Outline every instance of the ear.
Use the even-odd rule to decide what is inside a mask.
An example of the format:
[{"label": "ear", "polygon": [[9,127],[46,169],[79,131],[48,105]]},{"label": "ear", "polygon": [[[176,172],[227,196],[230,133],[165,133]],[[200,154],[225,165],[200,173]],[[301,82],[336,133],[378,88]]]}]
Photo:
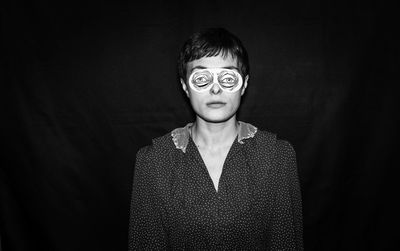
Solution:
[{"label": "ear", "polygon": [[244,94],[248,84],[249,76],[250,75],[246,75],[245,79],[244,80],[243,86],[241,92],[241,96]]},{"label": "ear", "polygon": [[181,77],[180,79],[180,83],[181,81],[182,88],[186,94],[189,99],[189,93],[188,88],[183,79]]}]

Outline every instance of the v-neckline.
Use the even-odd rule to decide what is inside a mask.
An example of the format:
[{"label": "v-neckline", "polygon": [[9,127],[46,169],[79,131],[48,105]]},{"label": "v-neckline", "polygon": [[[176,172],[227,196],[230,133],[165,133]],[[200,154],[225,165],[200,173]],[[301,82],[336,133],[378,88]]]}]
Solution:
[{"label": "v-neckline", "polygon": [[203,158],[200,152],[200,151],[193,140],[191,136],[189,136],[189,143],[194,150],[194,154],[197,159],[202,167],[203,170],[206,174],[208,182],[207,182],[209,187],[211,183],[212,189],[215,195],[220,195],[221,191],[221,185],[223,181],[222,177],[226,175],[223,174],[226,173],[226,166],[225,168],[228,159],[229,159],[232,154],[233,149],[235,148],[234,146],[236,143],[238,139],[238,135],[236,135],[236,136],[230,147],[226,156],[226,157],[223,162],[221,174],[219,178],[218,185],[218,187],[216,188]]}]

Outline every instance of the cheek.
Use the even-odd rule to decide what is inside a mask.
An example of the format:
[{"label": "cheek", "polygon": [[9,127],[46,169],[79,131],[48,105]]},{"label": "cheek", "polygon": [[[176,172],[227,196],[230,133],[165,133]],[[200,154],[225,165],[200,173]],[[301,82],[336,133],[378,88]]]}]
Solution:
[{"label": "cheek", "polygon": [[231,105],[232,104],[234,106],[235,106],[239,105],[241,100],[241,96],[240,91],[236,93],[230,98]]},{"label": "cheek", "polygon": [[190,101],[192,105],[192,106],[198,104],[204,99],[203,95],[200,94],[202,93],[199,93],[193,90],[189,90],[189,95]]}]

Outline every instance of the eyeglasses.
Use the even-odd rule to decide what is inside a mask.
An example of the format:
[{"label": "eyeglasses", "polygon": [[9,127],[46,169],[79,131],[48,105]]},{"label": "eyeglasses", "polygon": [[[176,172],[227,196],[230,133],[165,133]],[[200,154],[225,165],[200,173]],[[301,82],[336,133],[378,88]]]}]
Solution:
[{"label": "eyeglasses", "polygon": [[233,70],[224,68],[212,68],[210,69],[200,69],[193,71],[189,77],[189,85],[194,91],[201,92],[209,91],[212,87],[214,83],[217,83],[222,90],[229,92],[235,92],[239,90],[243,85],[243,81],[242,77],[237,70]]}]

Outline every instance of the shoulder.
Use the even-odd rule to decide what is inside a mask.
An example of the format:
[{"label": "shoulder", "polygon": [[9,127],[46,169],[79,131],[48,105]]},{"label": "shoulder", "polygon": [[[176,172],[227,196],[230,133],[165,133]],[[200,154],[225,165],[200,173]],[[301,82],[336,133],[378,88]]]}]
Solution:
[{"label": "shoulder", "polygon": [[245,146],[247,146],[246,148],[252,149],[258,151],[256,152],[260,152],[260,151],[269,155],[274,152],[277,145],[277,143],[278,139],[276,134],[272,132],[265,130],[260,129],[257,127],[247,123],[241,123],[244,125],[246,125],[245,128],[247,127],[252,128],[253,133],[249,135],[251,135],[251,137],[246,137],[243,141]]},{"label": "shoulder", "polygon": [[295,152],[294,148],[290,142],[286,140],[280,139],[281,140],[277,140],[277,148],[278,154],[282,155],[284,157],[295,156]]},{"label": "shoulder", "polygon": [[256,142],[259,147],[270,148],[274,149],[279,155],[279,153],[290,154],[294,154],[295,152],[293,147],[291,143],[285,139],[280,138],[279,135],[276,134],[272,132],[264,130],[258,130],[258,131],[255,138],[254,138]]},{"label": "shoulder", "polygon": [[256,159],[257,158],[262,162],[261,165],[268,170],[270,170],[274,173],[278,183],[283,184],[280,182],[288,182],[290,183],[295,181],[298,179],[297,174],[298,170],[296,157],[296,153],[293,146],[288,140],[280,138],[277,134],[267,131],[259,130],[254,138],[256,151],[254,151]]},{"label": "shoulder", "polygon": [[174,145],[170,133],[161,136],[153,139],[151,144],[140,148],[137,152],[137,158],[141,158],[152,159],[162,156],[169,153],[170,151],[174,149]]},{"label": "shoulder", "polygon": [[275,146],[278,140],[278,138],[277,134],[274,133],[269,131],[263,130],[258,130],[255,138],[256,142],[261,145],[273,146]]},{"label": "shoulder", "polygon": [[275,144],[276,142],[276,134],[273,133],[268,131],[262,130],[261,130],[257,127],[249,123],[239,121],[239,127],[238,140],[241,144],[248,145],[252,145],[252,147],[260,147],[271,146]]},{"label": "shoulder", "polygon": [[173,172],[174,166],[176,166],[175,162],[179,160],[179,157],[176,156],[177,152],[172,141],[170,133],[156,138],[152,140],[152,144],[145,146],[139,149],[136,154],[136,160],[134,168],[134,176],[138,181],[136,182],[147,182],[147,184],[152,184],[156,187],[165,187],[165,185],[170,179]]},{"label": "shoulder", "polygon": [[295,160],[295,155],[296,157],[295,151],[291,143],[288,141],[279,137],[276,133],[270,132],[271,131],[257,129],[257,130],[253,137],[245,140],[245,144],[247,149],[252,152],[259,156],[258,158],[266,159],[270,159],[271,162],[274,158],[276,162],[281,162],[289,160],[291,161]]},{"label": "shoulder", "polygon": [[137,158],[145,158],[152,161],[156,160],[160,160],[165,161],[169,156],[174,155],[176,158],[178,154],[184,153],[189,140],[189,136],[188,129],[192,124],[191,122],[184,127],[176,128],[169,132],[159,137],[152,139],[152,143],[139,149],[137,153]]}]

